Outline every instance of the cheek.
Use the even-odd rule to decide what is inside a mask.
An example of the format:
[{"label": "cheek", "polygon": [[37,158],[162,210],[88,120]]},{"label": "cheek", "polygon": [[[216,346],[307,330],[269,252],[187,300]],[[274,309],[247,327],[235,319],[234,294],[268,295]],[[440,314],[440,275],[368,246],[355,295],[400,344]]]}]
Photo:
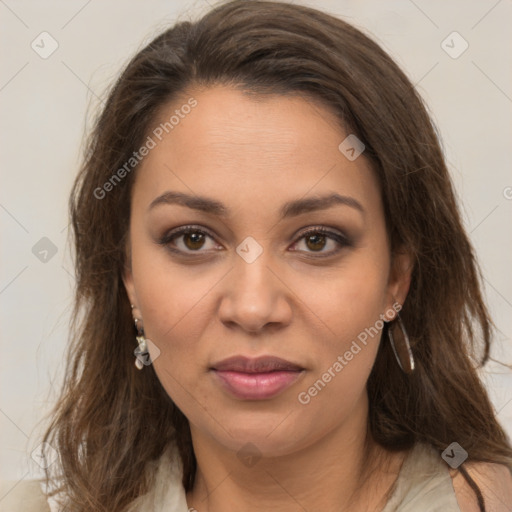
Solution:
[{"label": "cheek", "polygon": [[200,374],[204,376],[208,363],[206,359],[207,347],[202,345],[204,322],[212,313],[207,311],[201,299],[205,293],[196,288],[188,293],[177,291],[175,279],[172,287],[166,287],[166,280],[160,280],[159,285],[147,290],[147,300],[150,305],[145,315],[146,335],[158,346],[160,353],[153,365],[158,378],[166,392],[176,405],[189,417],[195,417],[205,413],[200,404],[207,404],[207,394],[201,385]]},{"label": "cheek", "polygon": [[312,409],[328,403],[337,404],[341,410],[348,410],[354,406],[365,389],[365,384],[375,360],[381,338],[383,323],[381,315],[385,313],[386,284],[387,274],[380,262],[370,259],[359,261],[332,275],[317,292],[308,296],[308,307],[320,320],[321,331],[311,338],[315,340],[311,347],[314,352],[315,367],[300,390],[306,393],[303,403],[311,400]]},{"label": "cheek", "polygon": [[[318,429],[317,418],[324,417],[328,409],[329,415],[321,428],[327,431],[333,426],[352,419],[364,410],[363,404],[366,399],[366,383],[373,367],[381,338],[381,326],[360,301],[360,311],[354,310],[353,315],[345,318],[342,310],[332,311],[330,322],[336,335],[316,338],[318,342],[314,348],[316,364],[295,394],[294,399],[298,404],[299,413],[305,422],[310,422],[309,429]],[[379,311],[374,300],[370,304],[378,319]]]},{"label": "cheek", "polygon": [[369,258],[355,258],[345,267],[333,273],[324,280],[315,293],[308,294],[308,308],[322,320],[331,348],[337,350],[348,350],[352,340],[359,339],[364,340],[364,334],[369,329],[375,327],[376,323],[379,331],[382,327],[380,317],[385,311],[387,293],[387,272],[380,261]]},{"label": "cheek", "polygon": [[158,346],[161,352],[157,366],[166,363],[170,368],[173,366],[185,368],[195,366],[201,361],[196,341],[200,339],[204,323],[212,313],[206,310],[208,302],[207,293],[212,284],[195,281],[193,286],[185,286],[182,278],[170,273],[163,277],[160,273],[157,279],[153,279],[146,273],[144,283],[139,286],[138,291],[144,323],[145,334]]},{"label": "cheek", "polygon": [[151,256],[140,248],[133,251],[132,258],[132,269],[146,337],[156,345],[160,352],[153,365],[159,379],[167,393],[181,409],[188,410],[191,395],[204,403],[197,379],[198,373],[205,370],[209,362],[207,358],[207,347],[202,345],[207,338],[203,334],[206,324],[212,320],[212,310],[211,293],[219,279],[215,272],[205,272],[202,276],[198,266],[187,268],[170,263],[169,258],[153,252]]}]

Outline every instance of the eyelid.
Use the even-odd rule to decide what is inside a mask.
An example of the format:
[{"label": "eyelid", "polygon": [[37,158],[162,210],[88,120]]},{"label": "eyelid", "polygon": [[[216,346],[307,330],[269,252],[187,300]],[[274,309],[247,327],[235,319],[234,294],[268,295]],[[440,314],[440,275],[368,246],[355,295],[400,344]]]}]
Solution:
[{"label": "eyelid", "polygon": [[[318,225],[305,228],[294,235],[294,241],[292,245],[296,244],[305,237],[310,234],[315,234],[319,233],[336,242],[340,246],[336,249],[326,253],[320,252],[316,253],[313,251],[302,251],[298,250],[294,252],[311,254],[315,258],[327,257],[336,255],[339,251],[345,247],[352,247],[354,244],[351,238],[336,228],[331,228],[324,225]],[[195,232],[204,234],[216,241],[216,237],[205,227],[197,225],[183,225],[172,230],[158,239],[157,243],[161,245],[166,246],[173,252],[182,255],[194,257],[196,252],[197,256],[209,251],[190,251],[186,252],[181,250],[169,247],[170,243],[175,239],[188,233]]]}]

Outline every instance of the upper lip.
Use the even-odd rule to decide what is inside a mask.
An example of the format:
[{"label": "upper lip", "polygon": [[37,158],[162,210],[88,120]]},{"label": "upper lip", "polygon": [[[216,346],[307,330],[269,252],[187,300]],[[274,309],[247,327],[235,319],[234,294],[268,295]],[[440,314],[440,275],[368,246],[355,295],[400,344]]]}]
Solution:
[{"label": "upper lip", "polygon": [[304,369],[301,366],[280,358],[271,356],[263,356],[256,358],[251,358],[243,356],[233,356],[212,365],[212,369],[222,371],[232,371],[246,373],[259,373],[275,371],[299,371]]}]

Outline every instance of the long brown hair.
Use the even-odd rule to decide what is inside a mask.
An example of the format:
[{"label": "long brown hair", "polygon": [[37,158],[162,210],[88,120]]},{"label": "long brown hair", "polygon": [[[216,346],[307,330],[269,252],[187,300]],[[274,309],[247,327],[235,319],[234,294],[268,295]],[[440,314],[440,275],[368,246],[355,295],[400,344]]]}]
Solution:
[{"label": "long brown hair", "polygon": [[512,449],[475,369],[488,361],[493,325],[481,293],[481,275],[470,240],[465,231],[435,128],[417,91],[396,64],[377,44],[348,23],[309,7],[278,2],[237,0],[221,3],[196,22],[180,22],[159,35],[130,61],[111,90],[90,136],[84,160],[69,201],[74,240],[76,275],[76,292],[65,382],[43,439],[59,452],[60,463],[49,467],[47,481],[67,496],[66,511],[122,511],[151,485],[151,466],[172,442],[177,446],[184,467],[183,484],[187,492],[193,485],[196,466],[187,419],[163,389],[151,365],[140,372],[134,367],[134,329],[129,302],[121,278],[126,259],[125,243],[128,230],[131,191],[137,165],[105,194],[97,192],[145,141],[161,108],[185,94],[193,86],[229,85],[250,93],[295,94],[321,101],[336,115],[346,132],[355,134],[366,146],[364,156],[369,159],[380,183],[392,253],[405,249],[414,256],[411,286],[400,316],[409,334],[416,363],[416,372],[406,376],[397,365],[388,343],[381,343],[367,386],[370,404],[369,431],[378,444],[391,451],[411,448],[416,441],[425,441],[440,451],[456,440],[469,454],[468,460],[503,463],[512,470]]}]

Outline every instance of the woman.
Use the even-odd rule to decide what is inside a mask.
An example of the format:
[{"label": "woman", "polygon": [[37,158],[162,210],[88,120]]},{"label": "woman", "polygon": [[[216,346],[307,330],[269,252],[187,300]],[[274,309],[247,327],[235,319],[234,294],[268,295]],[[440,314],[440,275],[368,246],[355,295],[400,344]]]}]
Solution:
[{"label": "woman", "polygon": [[475,370],[489,359],[492,323],[482,298],[479,270],[469,238],[464,230],[447,168],[432,124],[412,84],[381,48],[351,25],[311,8],[283,3],[236,0],[219,5],[195,23],[183,22],[164,32],[133,58],[112,90],[96,126],[70,201],[75,241],[77,282],[74,337],[65,387],[44,440],[61,458],[48,468],[49,499],[30,490],[35,510],[48,510],[48,502],[68,511],[304,510],[355,511],[487,511],[512,509],[512,448]]}]

